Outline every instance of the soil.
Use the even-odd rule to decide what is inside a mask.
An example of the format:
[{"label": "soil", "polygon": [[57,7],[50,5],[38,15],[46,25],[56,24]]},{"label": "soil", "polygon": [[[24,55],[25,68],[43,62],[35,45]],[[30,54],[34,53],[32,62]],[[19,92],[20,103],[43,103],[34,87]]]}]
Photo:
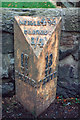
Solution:
[{"label": "soil", "polygon": [[[74,98],[63,99],[62,97],[61,99],[58,97],[56,97],[55,101],[40,115],[36,118],[37,119],[48,118],[48,120],[49,120],[50,117],[52,119],[61,118],[61,120],[64,118],[77,118],[77,120],[79,120],[80,119],[79,112],[80,103],[80,99]],[[35,119],[34,116],[28,111],[24,109],[24,108],[17,100],[15,95],[12,97],[3,97],[2,104],[2,120],[5,118],[7,119],[5,120],[9,120],[11,118],[12,120],[16,119],[17,120],[23,120],[25,118],[27,120],[31,120]]]}]

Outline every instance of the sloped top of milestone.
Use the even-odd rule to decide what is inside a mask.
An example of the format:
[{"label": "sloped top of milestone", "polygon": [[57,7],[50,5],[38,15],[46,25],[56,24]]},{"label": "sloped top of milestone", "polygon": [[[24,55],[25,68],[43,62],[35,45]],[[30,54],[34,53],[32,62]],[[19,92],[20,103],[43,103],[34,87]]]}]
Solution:
[{"label": "sloped top of milestone", "polygon": [[54,32],[57,25],[60,21],[61,19],[61,17],[57,18],[58,17],[43,17],[45,16],[40,17],[24,16],[16,16],[15,18],[17,22],[21,29],[21,30],[25,37],[27,42],[29,43],[34,52],[37,57],[39,56],[42,50],[51,36],[53,32]]}]

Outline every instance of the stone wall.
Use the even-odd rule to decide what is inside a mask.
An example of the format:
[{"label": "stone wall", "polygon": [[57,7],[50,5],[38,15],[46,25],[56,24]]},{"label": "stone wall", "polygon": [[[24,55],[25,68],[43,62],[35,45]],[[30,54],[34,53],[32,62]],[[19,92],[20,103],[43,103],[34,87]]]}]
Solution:
[{"label": "stone wall", "polygon": [[60,6],[64,8],[67,7],[65,8],[72,7],[80,7],[80,1],[77,1],[73,2],[73,0],[67,0],[64,2],[63,2],[60,0],[59,1],[58,3],[57,1],[57,6]]},{"label": "stone wall", "polygon": [[[65,9],[67,8],[61,9],[62,8],[58,9],[7,9],[3,8],[2,11],[2,48],[2,67],[3,65],[2,73],[2,77],[5,82],[10,82],[11,83],[7,83],[7,86],[12,88],[13,87],[8,84],[13,83],[14,83],[14,46],[14,29],[13,25],[14,21],[14,16],[19,16],[17,15],[24,16],[43,16],[61,16],[62,18],[61,36],[59,52],[59,61],[58,78],[57,95],[62,95],[62,96],[67,98],[68,97],[73,97],[77,96],[80,92],[78,88],[80,85],[79,77],[78,70],[79,72],[78,64],[80,57],[78,56],[78,52],[80,52],[79,48],[80,48],[78,43],[80,38],[80,31],[79,27],[80,21],[79,22],[80,15],[79,13],[80,9],[76,8],[71,8]],[[3,92],[4,94],[8,92],[5,92],[7,87],[5,87],[5,83],[3,85]],[[8,79],[5,79],[6,78]],[[13,88],[14,90],[14,87]]]}]

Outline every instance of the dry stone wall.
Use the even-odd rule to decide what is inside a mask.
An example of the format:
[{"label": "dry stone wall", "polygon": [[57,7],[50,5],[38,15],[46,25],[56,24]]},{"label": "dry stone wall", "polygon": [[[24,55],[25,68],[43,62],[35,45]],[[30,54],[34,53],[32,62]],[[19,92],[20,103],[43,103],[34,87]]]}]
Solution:
[{"label": "dry stone wall", "polygon": [[[14,83],[15,78],[14,77],[14,40],[14,25],[13,27],[14,20],[14,16],[19,16],[17,15],[24,16],[61,16],[62,18],[61,36],[60,42],[59,53],[58,77],[57,94],[57,95],[61,95],[66,98],[69,97],[74,97],[78,95],[79,95],[80,92],[78,88],[80,87],[79,74],[79,64],[80,56],[79,58],[80,49],[79,45],[80,35],[80,29],[79,27],[80,23],[79,18],[80,20],[80,9],[78,8],[71,8],[65,9],[67,8],[61,9],[62,8],[50,9],[13,9],[9,9],[3,8],[2,11],[2,67],[3,65],[2,74],[2,78],[10,78],[9,79],[9,81]],[[5,82],[7,82],[6,79],[5,80]],[[5,95],[5,90],[4,93]],[[9,84],[8,85],[9,87]]]}]

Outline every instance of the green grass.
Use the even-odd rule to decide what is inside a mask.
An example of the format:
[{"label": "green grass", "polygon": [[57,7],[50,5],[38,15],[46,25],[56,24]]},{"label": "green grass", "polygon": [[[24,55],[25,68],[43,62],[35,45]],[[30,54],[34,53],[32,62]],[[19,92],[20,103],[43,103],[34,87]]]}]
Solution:
[{"label": "green grass", "polygon": [[[54,5],[50,2],[2,2],[2,7],[7,8],[56,8],[55,5]],[[0,6],[1,8],[1,4]]]}]

